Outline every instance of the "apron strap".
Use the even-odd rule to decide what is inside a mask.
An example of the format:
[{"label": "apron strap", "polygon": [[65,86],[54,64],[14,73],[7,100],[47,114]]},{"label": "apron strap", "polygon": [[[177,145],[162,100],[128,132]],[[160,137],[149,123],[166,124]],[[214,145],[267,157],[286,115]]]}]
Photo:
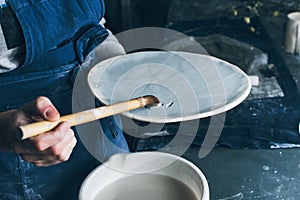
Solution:
[{"label": "apron strap", "polygon": [[108,33],[99,23],[104,14],[104,5],[103,0],[91,1],[81,0],[83,1],[73,0],[7,0],[7,4],[15,14],[19,22],[24,35],[26,50],[26,57],[24,62],[21,67],[23,67],[31,63],[35,60],[53,50],[72,42],[76,43],[77,39],[81,40],[73,48],[82,47],[76,54],[80,62],[84,56],[89,53],[85,51],[90,51],[93,46],[90,41],[92,37],[92,40],[97,41],[95,44],[99,44],[107,37]]}]

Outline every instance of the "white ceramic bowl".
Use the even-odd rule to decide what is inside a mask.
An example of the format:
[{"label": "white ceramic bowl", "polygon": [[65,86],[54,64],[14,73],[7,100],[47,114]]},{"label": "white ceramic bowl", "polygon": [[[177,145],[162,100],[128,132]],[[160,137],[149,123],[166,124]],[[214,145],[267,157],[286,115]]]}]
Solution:
[{"label": "white ceramic bowl", "polygon": [[[83,183],[80,190],[79,199],[82,200],[94,200],[98,199],[109,200],[123,200],[128,198],[124,196],[131,194],[130,200],[154,199],[153,200],[161,199],[162,197],[157,198],[158,191],[175,195],[183,195],[184,191],[178,191],[185,187],[178,187],[178,184],[173,185],[172,182],[167,182],[172,179],[186,187],[193,195],[194,199],[201,200],[209,200],[209,189],[207,181],[202,172],[192,163],[178,156],[172,154],[157,152],[138,152],[140,153],[122,154],[117,154],[113,156],[106,162],[92,171]],[[107,197],[107,190],[113,190],[113,196]],[[142,198],[136,193],[136,190],[143,193]],[[137,179],[133,179],[138,176],[143,178]],[[118,183],[127,183],[122,186]],[[154,179],[157,177],[160,177],[164,179]],[[119,185],[119,187],[112,188]],[[127,191],[128,194],[123,193]],[[140,189],[144,191],[139,191]]]}]

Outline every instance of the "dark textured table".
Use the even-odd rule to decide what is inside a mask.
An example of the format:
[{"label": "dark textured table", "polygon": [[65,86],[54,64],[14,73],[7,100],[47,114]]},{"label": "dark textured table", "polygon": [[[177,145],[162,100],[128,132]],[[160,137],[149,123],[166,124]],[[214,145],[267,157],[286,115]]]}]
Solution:
[{"label": "dark textured table", "polygon": [[252,150],[234,150],[226,148],[215,148],[209,155],[202,159],[198,158],[199,147],[192,146],[183,157],[184,157],[196,164],[202,171],[205,175],[209,183],[211,199],[216,200],[220,199],[229,200],[254,199],[265,200],[295,200],[300,199],[300,159],[300,149]]}]

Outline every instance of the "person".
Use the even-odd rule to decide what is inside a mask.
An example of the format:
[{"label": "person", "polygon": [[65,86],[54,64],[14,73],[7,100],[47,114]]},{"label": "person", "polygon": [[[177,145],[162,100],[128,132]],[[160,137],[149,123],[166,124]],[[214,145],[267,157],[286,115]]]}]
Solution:
[{"label": "person", "polygon": [[[87,174],[101,163],[89,153],[80,140],[76,131],[66,122],[62,122],[52,130],[25,140],[20,140],[17,136],[18,127],[32,122],[44,120],[55,121],[61,116],[72,112],[72,95],[74,79],[88,55],[93,52],[96,57],[93,64],[109,57],[124,54],[124,50],[113,35],[100,23],[104,15],[104,0],[58,0],[54,1],[32,0],[0,0],[1,5],[0,58],[0,128],[1,132],[0,149],[0,199],[78,199],[79,188]],[[114,123],[114,119],[108,118],[100,121],[105,135],[124,152],[129,151],[125,138],[121,130]]]}]

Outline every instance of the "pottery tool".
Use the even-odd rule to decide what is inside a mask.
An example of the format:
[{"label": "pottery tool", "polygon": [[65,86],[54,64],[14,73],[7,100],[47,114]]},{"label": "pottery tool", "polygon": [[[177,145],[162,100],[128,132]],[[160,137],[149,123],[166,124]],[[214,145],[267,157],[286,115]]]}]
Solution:
[{"label": "pottery tool", "polygon": [[159,99],[152,95],[145,96],[125,101],[119,103],[92,109],[72,114],[61,117],[58,121],[43,121],[37,122],[22,126],[20,126],[19,138],[23,140],[40,134],[51,130],[57,126],[61,122],[65,121],[69,122],[70,126],[74,126],[93,121],[110,116],[124,112],[136,109],[143,107],[156,106],[160,104]]}]

